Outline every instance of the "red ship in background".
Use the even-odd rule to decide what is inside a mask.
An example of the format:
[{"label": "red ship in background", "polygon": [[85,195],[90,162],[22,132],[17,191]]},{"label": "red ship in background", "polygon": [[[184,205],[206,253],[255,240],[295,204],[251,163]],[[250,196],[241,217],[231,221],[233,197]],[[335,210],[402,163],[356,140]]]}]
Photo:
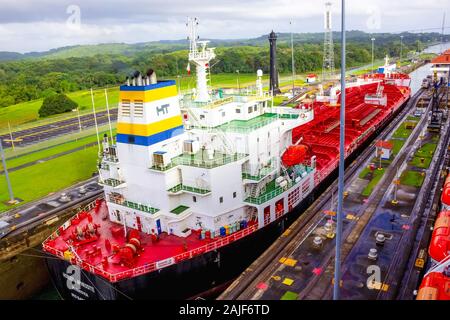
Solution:
[{"label": "red ship in background", "polygon": [[[315,101],[300,103],[297,107],[314,111],[314,118],[307,123],[294,129],[292,133],[292,145],[283,153],[282,160],[287,167],[301,163],[312,156],[316,156],[316,169],[314,177],[314,189],[309,191],[310,195],[299,203],[277,211],[276,218],[261,227],[253,220],[245,221],[238,228],[215,237],[201,235],[203,230],[194,230],[190,236],[182,238],[164,233],[150,235],[135,229],[125,234],[123,227],[106,219],[108,211],[105,202],[99,199],[89,210],[76,215],[43,243],[44,250],[52,256],[47,261],[55,285],[64,299],[73,299],[73,287],[66,287],[67,269],[72,265],[81,267],[81,289],[85,299],[123,299],[128,297],[136,299],[189,298],[228,282],[237,276],[267,248],[299,216],[302,211],[324,188],[324,179],[334,179],[339,157],[339,91],[332,88],[329,96],[317,96]],[[366,75],[346,88],[347,101],[346,110],[346,133],[345,142],[346,158],[355,157],[360,149],[369,143],[406,103],[411,94],[409,76],[397,73]],[[67,254],[69,248],[76,254]]]}]

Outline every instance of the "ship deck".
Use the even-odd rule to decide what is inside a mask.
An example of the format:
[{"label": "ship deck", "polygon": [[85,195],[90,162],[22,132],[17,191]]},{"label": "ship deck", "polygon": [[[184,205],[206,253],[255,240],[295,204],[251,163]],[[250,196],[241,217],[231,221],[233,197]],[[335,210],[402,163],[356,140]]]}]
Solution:
[{"label": "ship deck", "polygon": [[[242,237],[256,230],[256,223],[251,220],[246,228],[226,236],[217,237],[213,239],[200,239],[200,230],[192,230],[191,234],[184,238],[162,232],[156,241],[148,234],[139,232],[142,249],[136,257],[132,266],[127,266],[120,263],[118,256],[113,251],[116,246],[122,248],[128,243],[124,231],[124,226],[103,218],[109,213],[106,204],[103,200],[97,209],[93,209],[88,212],[82,212],[70,220],[70,225],[66,229],[60,228],[58,236],[53,239],[48,239],[44,244],[45,250],[68,260],[105,277],[112,281],[116,281],[155,270],[189,258],[195,255],[212,250]],[[86,243],[72,247],[70,238],[78,226],[83,228],[91,222],[98,225],[98,238]],[[106,258],[107,264],[103,263]],[[109,240],[110,245],[106,244]]]},{"label": "ship deck", "polygon": [[[384,83],[384,93],[387,97],[387,106],[378,106],[365,103],[365,94],[375,94],[378,87],[378,83],[371,83],[356,87],[346,88],[346,123],[345,144],[346,152],[351,151],[354,145],[361,143],[365,139],[357,140],[364,133],[378,126],[394,108],[398,108],[408,97],[410,92],[406,87],[404,92],[396,85]],[[312,154],[316,156],[317,167],[322,177],[326,176],[337,164],[337,160],[339,152],[339,105],[335,106],[331,106],[326,103],[320,103],[316,102],[314,105],[314,119],[308,123],[293,130],[293,144],[302,137],[302,143],[311,147]]]}]

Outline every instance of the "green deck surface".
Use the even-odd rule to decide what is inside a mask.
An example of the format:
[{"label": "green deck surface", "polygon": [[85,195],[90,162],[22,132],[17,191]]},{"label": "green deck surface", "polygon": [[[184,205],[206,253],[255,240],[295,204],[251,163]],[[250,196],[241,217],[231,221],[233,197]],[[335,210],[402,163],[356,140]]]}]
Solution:
[{"label": "green deck surface", "polygon": [[265,126],[275,121],[280,118],[283,119],[290,119],[288,118],[294,119],[298,117],[293,115],[279,115],[271,113],[266,113],[249,120],[233,120],[225,124],[219,126],[216,128],[223,131],[236,132],[249,132]]},{"label": "green deck surface", "polygon": [[189,208],[188,206],[181,205],[177,207],[170,211],[170,212],[178,215],[179,214],[180,214]]}]

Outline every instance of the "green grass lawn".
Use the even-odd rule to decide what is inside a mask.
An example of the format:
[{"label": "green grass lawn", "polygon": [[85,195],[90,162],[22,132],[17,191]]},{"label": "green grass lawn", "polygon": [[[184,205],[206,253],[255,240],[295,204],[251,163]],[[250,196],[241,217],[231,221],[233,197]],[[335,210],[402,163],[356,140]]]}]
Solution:
[{"label": "green grass lawn", "polygon": [[408,116],[407,119],[409,121],[418,122],[419,120],[419,118],[414,116]]},{"label": "green grass lawn", "polygon": [[[410,161],[409,165],[415,166],[416,167],[425,169],[429,167],[431,162],[432,157],[420,157],[414,156],[412,160]],[[423,163],[422,161],[423,158]]]},{"label": "green grass lawn", "polygon": [[[372,192],[375,187],[381,179],[385,172],[385,169],[383,168],[380,170],[379,171],[377,167],[372,173],[371,179],[367,186],[365,187],[361,193],[361,195],[368,197]],[[366,173],[366,176],[368,176],[368,173]]]},{"label": "green grass lawn", "polygon": [[[70,112],[43,118],[39,118],[38,112],[42,104],[43,99],[30,101],[21,103],[3,108],[0,108],[0,133],[8,132],[8,121],[10,124],[13,132],[24,128],[47,124],[48,123],[78,116],[76,112]],[[66,95],[79,104],[80,114],[92,113],[92,108],[90,90],[83,90],[81,91],[73,92]],[[96,107],[96,111],[106,110],[106,100],[104,94],[104,89],[93,90],[94,96],[94,102]],[[108,99],[110,108],[117,107],[119,94],[118,87],[108,89]]]},{"label": "green grass lawn", "polygon": [[[21,156],[14,157],[7,159],[7,165],[8,169],[10,169],[27,163],[32,162],[52,156],[64,152],[78,148],[90,143],[96,143],[97,141],[96,135],[92,135],[64,143],[51,147],[37,151],[25,154]],[[3,168],[2,164],[0,164],[0,170],[4,169]],[[100,132],[100,136],[102,136],[104,132]],[[113,134],[116,132],[113,130]],[[109,130],[107,133],[109,134]]]},{"label": "green grass lawn", "polygon": [[[21,198],[23,200],[19,205],[41,198],[49,194],[65,188],[91,177],[92,173],[96,172],[97,158],[97,146],[93,146],[88,148],[19,170],[9,173],[15,197]],[[4,175],[0,175],[0,213],[13,208],[2,203],[8,200],[8,195],[6,181]]]},{"label": "green grass lawn", "polygon": [[426,143],[417,151],[415,155],[419,157],[432,157],[436,149],[437,145],[438,144],[432,143]]},{"label": "green grass lawn", "polygon": [[403,185],[416,187],[420,187],[425,179],[425,175],[424,175],[420,172],[408,170],[403,172],[402,173],[400,177],[400,183]]},{"label": "green grass lawn", "polygon": [[409,164],[415,166],[419,168],[423,168],[425,169],[429,167],[433,156],[437,146],[437,144],[433,143],[426,143],[416,152],[412,160]]},{"label": "green grass lawn", "polygon": [[404,139],[408,138],[411,133],[412,133],[412,129],[408,129],[405,127],[405,123],[403,123],[394,133],[392,136],[394,138],[404,138]]},{"label": "green grass lawn", "polygon": [[392,139],[390,140],[389,141],[394,144],[393,145],[392,153],[394,156],[397,155],[405,143],[405,140],[401,139]]}]

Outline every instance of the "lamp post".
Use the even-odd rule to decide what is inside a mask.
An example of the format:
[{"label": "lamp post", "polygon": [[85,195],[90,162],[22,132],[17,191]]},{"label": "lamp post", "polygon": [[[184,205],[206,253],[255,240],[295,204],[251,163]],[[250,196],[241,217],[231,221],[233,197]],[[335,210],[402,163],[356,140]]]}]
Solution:
[{"label": "lamp post", "polygon": [[291,52],[292,70],[292,95],[294,98],[295,82],[295,70],[294,53],[293,38],[292,23],[290,20],[291,34]]},{"label": "lamp post", "polygon": [[400,65],[401,67],[402,59],[403,53],[402,55],[403,49],[403,35],[400,36],[401,41],[400,60]]},{"label": "lamp post", "polygon": [[9,199],[8,203],[13,204],[16,202],[13,192],[11,184],[9,177],[7,168],[6,163],[6,161],[2,144],[2,142],[0,139],[0,154],[2,161],[3,169],[5,176],[7,184],[8,191],[10,200]]},{"label": "lamp post", "polygon": [[342,37],[341,54],[341,90],[340,121],[340,137],[339,166],[338,189],[338,204],[336,216],[337,220],[336,231],[336,244],[334,277],[333,298],[335,300],[340,300],[341,259],[342,226],[343,206],[344,178],[345,152],[345,86],[346,64],[346,45],[345,22],[345,0],[341,0],[342,9],[341,12],[341,33]]},{"label": "lamp post", "polygon": [[239,70],[236,70],[237,76],[238,91],[239,95],[240,93],[240,87],[239,74],[240,74]]},{"label": "lamp post", "polygon": [[371,39],[372,43],[372,73],[371,71],[372,75],[374,71],[374,44],[375,38],[372,37]]}]

